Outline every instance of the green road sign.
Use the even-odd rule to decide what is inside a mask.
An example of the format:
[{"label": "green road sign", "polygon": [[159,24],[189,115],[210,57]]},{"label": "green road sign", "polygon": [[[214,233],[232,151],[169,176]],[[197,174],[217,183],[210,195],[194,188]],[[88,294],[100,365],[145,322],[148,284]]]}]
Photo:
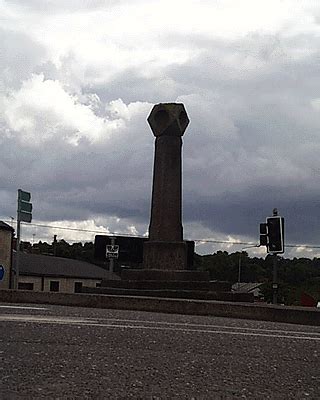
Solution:
[{"label": "green road sign", "polygon": [[32,220],[32,214],[30,213],[25,212],[21,211],[19,212],[20,220],[21,221],[30,223]]},{"label": "green road sign", "polygon": [[18,191],[18,220],[21,221],[30,223],[32,219],[32,203],[30,203],[31,195],[29,192],[26,192],[20,189]]},{"label": "green road sign", "polygon": [[31,196],[32,195],[28,192],[22,191],[20,188],[18,191],[18,200],[21,200],[26,202],[30,202]]},{"label": "green road sign", "polygon": [[32,203],[29,203],[24,201],[20,201],[20,212],[24,212],[31,213],[32,211]]}]

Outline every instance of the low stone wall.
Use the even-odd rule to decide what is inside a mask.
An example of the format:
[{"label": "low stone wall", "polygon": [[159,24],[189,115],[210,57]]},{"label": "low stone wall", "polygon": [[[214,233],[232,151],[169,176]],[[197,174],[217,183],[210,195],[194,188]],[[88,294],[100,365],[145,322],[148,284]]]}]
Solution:
[{"label": "low stone wall", "polygon": [[0,290],[0,302],[17,303],[26,303],[49,304],[80,307],[101,308],[169,313],[192,315],[202,315],[270,321],[297,324],[320,326],[320,310],[315,308],[291,307],[255,304],[237,303],[197,300],[175,299],[143,297],[133,296],[100,295],[92,294],[75,294],[44,292],[38,292],[10,290]]}]

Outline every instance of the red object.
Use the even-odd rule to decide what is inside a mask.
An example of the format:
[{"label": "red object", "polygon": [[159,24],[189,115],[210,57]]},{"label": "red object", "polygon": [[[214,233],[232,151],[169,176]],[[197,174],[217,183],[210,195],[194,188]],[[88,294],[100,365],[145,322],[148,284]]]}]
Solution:
[{"label": "red object", "polygon": [[311,307],[316,307],[317,305],[317,301],[310,295],[304,292],[302,292],[301,295],[301,304],[302,306]]}]

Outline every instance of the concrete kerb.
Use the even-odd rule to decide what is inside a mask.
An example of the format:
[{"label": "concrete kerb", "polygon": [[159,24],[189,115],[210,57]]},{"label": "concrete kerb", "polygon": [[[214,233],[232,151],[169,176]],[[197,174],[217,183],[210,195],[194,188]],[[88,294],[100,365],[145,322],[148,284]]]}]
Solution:
[{"label": "concrete kerb", "polygon": [[237,303],[201,300],[159,298],[135,296],[101,295],[91,294],[76,294],[45,292],[34,292],[18,290],[0,290],[0,302],[13,303],[32,303],[94,308],[103,308],[123,310],[146,311],[152,312],[181,314],[190,315],[202,315],[245,319],[307,325],[320,326],[320,310],[315,308],[293,307],[266,305],[247,303]]}]

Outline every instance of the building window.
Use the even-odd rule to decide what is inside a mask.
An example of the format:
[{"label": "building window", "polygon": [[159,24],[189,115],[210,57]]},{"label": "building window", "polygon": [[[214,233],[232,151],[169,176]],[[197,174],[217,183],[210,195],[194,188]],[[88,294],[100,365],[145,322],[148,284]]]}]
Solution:
[{"label": "building window", "polygon": [[97,288],[101,287],[101,282],[97,282],[96,285]]},{"label": "building window", "polygon": [[26,282],[19,282],[18,285],[18,289],[23,290],[33,290],[34,286],[34,283]]},{"label": "building window", "polygon": [[50,281],[50,292],[59,292],[59,286],[60,282],[58,281]]},{"label": "building window", "polygon": [[74,285],[74,292],[77,293],[81,293],[83,284],[82,282],[75,282]]}]

